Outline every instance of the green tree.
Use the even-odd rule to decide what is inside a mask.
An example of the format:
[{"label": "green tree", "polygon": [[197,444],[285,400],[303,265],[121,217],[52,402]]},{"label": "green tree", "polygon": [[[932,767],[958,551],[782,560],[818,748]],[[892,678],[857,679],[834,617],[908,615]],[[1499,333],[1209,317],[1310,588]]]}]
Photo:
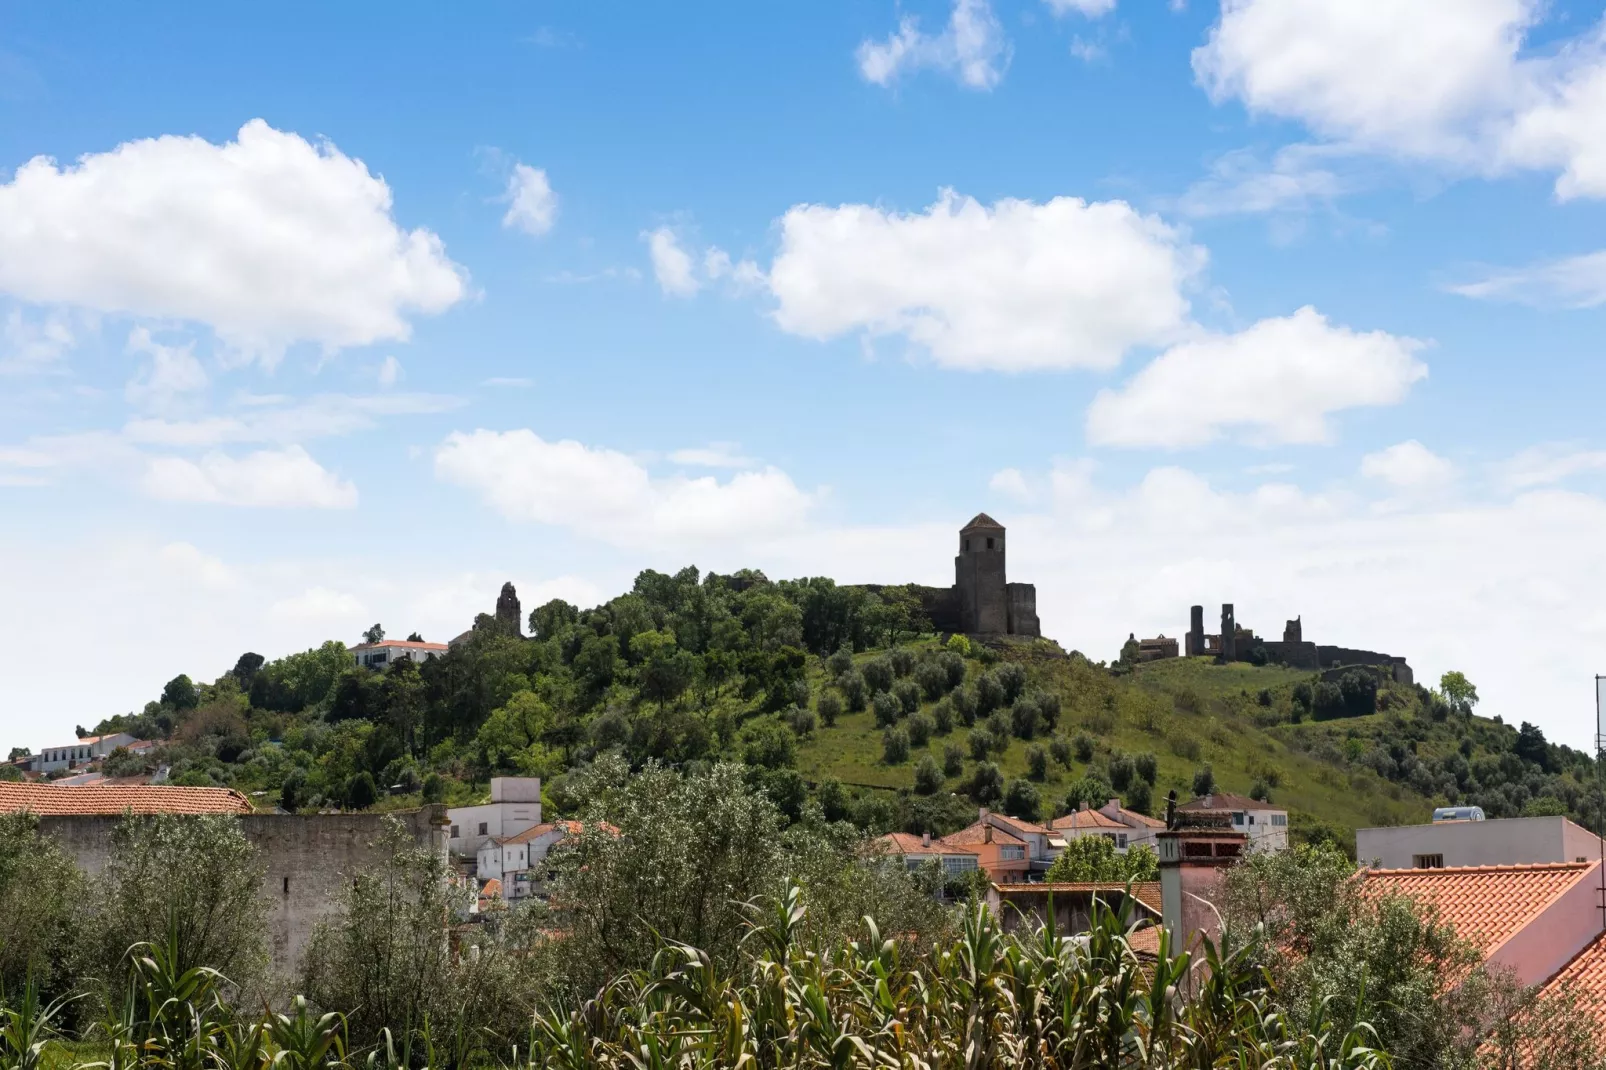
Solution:
[{"label": "green tree", "polygon": [[385,631],[381,624],[375,623],[362,633],[365,642],[371,644],[375,644],[380,642],[384,639]]},{"label": "green tree", "polygon": [[378,789],[373,774],[365,769],[351,776],[345,787],[345,799],[347,807],[354,810],[365,810],[374,805],[378,798]]},{"label": "green tree", "polygon": [[1476,688],[1461,671],[1451,671],[1442,674],[1440,682],[1440,691],[1450,706],[1451,710],[1463,718],[1470,718],[1479,700]]},{"label": "green tree", "polygon": [[680,649],[673,634],[654,630],[637,633],[631,640],[632,659],[636,662],[639,687],[642,697],[659,703],[661,708],[680,697],[695,679],[698,667],[696,656],[690,652]]},{"label": "green tree", "polygon": [[177,711],[184,711],[194,709],[199,705],[199,694],[192,680],[186,674],[180,674],[168,682],[164,687],[161,701],[163,705]]},{"label": "green tree", "polygon": [[883,761],[890,766],[900,764],[908,760],[910,749],[910,739],[908,733],[901,727],[894,726],[887,729],[883,732]]},{"label": "green tree", "polygon": [[988,761],[979,761],[972,771],[971,777],[966,787],[966,792],[977,805],[986,806],[996,803],[1004,795],[1004,779],[1002,773],[996,764]]},{"label": "green tree", "polygon": [[1037,786],[1028,780],[1019,779],[1009,782],[1004,796],[1003,805],[1005,812],[1012,816],[1028,821],[1036,821],[1039,815],[1040,805],[1040,796]]},{"label": "green tree", "polygon": [[547,703],[533,691],[523,690],[513,695],[504,706],[494,711],[480,728],[474,740],[479,764],[485,775],[510,774],[529,776],[550,776],[558,767],[557,758],[542,741],[555,722],[555,714]]},{"label": "green tree", "polygon": [[1195,796],[1202,796],[1214,794],[1216,790],[1216,783],[1211,763],[1206,763],[1195,771],[1192,782],[1192,791]]},{"label": "green tree", "polygon": [[914,787],[916,792],[923,795],[930,795],[941,789],[944,779],[943,773],[935,760],[930,754],[926,754],[916,763],[914,778]]},{"label": "green tree", "polygon": [[83,875],[55,838],[39,834],[36,817],[26,812],[0,813],[0,993],[21,993],[30,977],[36,981],[47,999],[66,994],[83,929],[87,891]]},{"label": "green tree", "polygon": [[560,599],[554,599],[530,611],[529,624],[532,635],[538,640],[547,641],[556,637],[579,620],[579,610],[574,606]]}]

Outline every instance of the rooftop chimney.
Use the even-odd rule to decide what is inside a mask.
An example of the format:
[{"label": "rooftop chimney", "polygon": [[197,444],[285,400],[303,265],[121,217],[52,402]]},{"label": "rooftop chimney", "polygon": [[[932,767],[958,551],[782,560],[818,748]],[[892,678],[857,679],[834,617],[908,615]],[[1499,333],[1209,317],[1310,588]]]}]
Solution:
[{"label": "rooftop chimney", "polygon": [[931,845],[931,835],[929,831],[925,831],[922,835],[922,846],[929,848]]}]

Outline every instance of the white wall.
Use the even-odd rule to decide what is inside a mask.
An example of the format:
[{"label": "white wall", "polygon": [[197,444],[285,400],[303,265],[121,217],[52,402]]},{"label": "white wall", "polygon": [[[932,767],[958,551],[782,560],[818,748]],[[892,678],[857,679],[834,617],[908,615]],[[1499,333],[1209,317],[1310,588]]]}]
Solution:
[{"label": "white wall", "polygon": [[[462,858],[474,858],[483,844],[489,839],[501,839],[513,836],[541,823],[541,804],[536,802],[496,802],[475,806],[451,808],[447,811],[449,826],[449,850],[455,856]],[[483,833],[478,830],[482,823],[486,827]],[[455,827],[457,835],[450,835]]]},{"label": "white wall", "polygon": [[1388,869],[1413,867],[1415,856],[1442,854],[1444,866],[1505,865],[1568,862],[1581,858],[1598,862],[1601,848],[1600,838],[1560,816],[1432,823],[1420,825],[1361,829],[1357,831],[1357,859],[1363,864],[1375,864]]}]

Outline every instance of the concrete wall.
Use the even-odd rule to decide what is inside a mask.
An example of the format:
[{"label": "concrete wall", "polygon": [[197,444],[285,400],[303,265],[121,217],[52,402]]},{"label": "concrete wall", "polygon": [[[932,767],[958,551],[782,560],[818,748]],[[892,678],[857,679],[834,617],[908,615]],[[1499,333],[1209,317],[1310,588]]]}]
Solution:
[{"label": "concrete wall", "polygon": [[1568,862],[1580,859],[1599,861],[1601,845],[1598,837],[1561,816],[1486,820],[1481,822],[1447,822],[1405,826],[1361,829],[1357,831],[1357,858],[1363,865],[1375,862],[1384,869],[1412,868],[1413,856],[1440,854],[1445,866],[1505,865]]},{"label": "concrete wall", "polygon": [[[455,857],[471,860],[488,840],[510,837],[541,823],[541,807],[538,796],[536,802],[495,802],[473,806],[451,808],[447,813],[449,851]],[[485,833],[479,831],[481,825],[485,826]],[[450,835],[452,829],[458,830],[456,835]]]},{"label": "concrete wall", "polygon": [[[268,917],[270,948],[274,970],[284,977],[293,974],[318,919],[328,912],[353,872],[382,860],[377,847],[387,816],[398,818],[418,845],[445,852],[445,809],[440,806],[426,806],[419,810],[388,815],[366,814],[245,815],[239,818],[246,838],[256,847],[265,870],[261,892],[270,905]],[[94,876],[103,871],[110,854],[113,832],[122,817],[97,815],[40,817],[40,831],[56,838],[87,875]]]}]

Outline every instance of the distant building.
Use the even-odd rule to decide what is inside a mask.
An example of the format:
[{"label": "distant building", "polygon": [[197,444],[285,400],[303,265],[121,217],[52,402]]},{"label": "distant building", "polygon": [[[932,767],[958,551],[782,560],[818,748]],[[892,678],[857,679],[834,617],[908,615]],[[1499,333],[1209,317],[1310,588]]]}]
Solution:
[{"label": "distant building", "polygon": [[1184,641],[1184,652],[1188,657],[1211,656],[1225,662],[1253,660],[1262,656],[1268,661],[1294,668],[1321,671],[1368,666],[1398,683],[1409,685],[1414,682],[1414,674],[1404,657],[1373,651],[1318,644],[1303,640],[1301,618],[1286,621],[1282,641],[1264,640],[1236,622],[1234,606],[1230,602],[1221,606],[1221,625],[1219,633],[1205,633],[1203,606],[1191,606],[1189,628]]},{"label": "distant building", "polygon": [[1219,937],[1220,915],[1215,907],[1225,870],[1241,858],[1249,838],[1225,822],[1223,814],[1207,812],[1188,814],[1178,811],[1176,827],[1160,830],[1155,837],[1160,874],[1163,925],[1171,934],[1173,950],[1195,950],[1200,936]]},{"label": "distant building", "polygon": [[33,772],[45,773],[74,768],[104,758],[119,746],[126,747],[141,742],[134,736],[124,731],[102,735],[83,737],[70,745],[44,748],[39,753],[17,761],[19,766]]},{"label": "distant building", "polygon": [[582,826],[578,821],[561,821],[536,825],[510,836],[488,839],[477,849],[476,874],[481,881],[499,882],[499,895],[510,901],[526,898],[543,891],[547,876],[546,860],[550,850],[568,836],[580,833]]},{"label": "distant building", "polygon": [[449,827],[448,848],[451,855],[463,859],[476,859],[480,849],[487,841],[510,838],[542,823],[540,778],[494,777],[491,781],[491,801],[487,804],[451,808],[446,811]]},{"label": "distant building", "polygon": [[910,869],[915,869],[934,861],[941,865],[946,876],[957,877],[977,871],[979,867],[979,853],[968,847],[949,844],[941,838],[934,838],[928,833],[919,836],[903,833],[890,833],[877,838],[876,846],[888,855],[901,857]]},{"label": "distant building", "polygon": [[75,816],[119,817],[125,813],[142,814],[170,813],[177,814],[251,814],[254,809],[248,799],[239,792],[228,788],[113,784],[94,784],[71,786],[37,782],[24,783],[0,782],[0,812],[26,811],[40,817]]},{"label": "distant building", "polygon": [[1124,808],[1117,797],[1096,809],[1086,806],[1053,820],[1050,825],[1066,842],[1092,835],[1102,835],[1109,839],[1119,853],[1125,853],[1129,848],[1144,845],[1153,847],[1155,833],[1165,827],[1163,822]]},{"label": "distant building", "polygon": [[1396,869],[1568,863],[1579,861],[1598,861],[1602,855],[1602,842],[1596,835],[1561,816],[1468,821],[1444,821],[1406,826],[1357,829],[1356,856],[1361,865],[1388,870]]},{"label": "distant building", "polygon": [[1128,828],[1128,846],[1154,846],[1155,833],[1165,828],[1165,822],[1144,814],[1125,808],[1119,798],[1112,798],[1103,806],[1098,808],[1098,812],[1120,823]]},{"label": "distant building", "polygon": [[449,651],[449,644],[396,640],[384,640],[377,642],[360,644],[350,649],[358,666],[379,669],[397,661],[406,660],[421,662],[432,659]]},{"label": "distant building", "polygon": [[1216,812],[1228,815],[1231,829],[1246,836],[1251,850],[1285,850],[1288,846],[1288,814],[1285,809],[1274,807],[1268,803],[1229,793],[1217,793],[1198,797],[1178,807],[1180,813],[1203,813]]},{"label": "distant building", "polygon": [[[1139,647],[1139,662],[1146,662],[1179,657],[1179,647],[1177,639],[1166,637],[1162,634],[1150,639],[1137,640]],[[1134,634],[1128,638],[1135,638]]]},{"label": "distant building", "polygon": [[1035,600],[1035,587],[1031,584],[1007,582],[1005,562],[1005,528],[985,513],[979,513],[960,532],[960,550],[955,559],[956,585],[961,626],[958,630],[972,634],[1002,634],[1036,637],[1041,635]]},{"label": "distant building", "polygon": [[1128,942],[1134,952],[1153,956],[1158,949],[1159,922],[1162,918],[1162,895],[1160,882],[1134,882],[1129,891],[1124,882],[1039,882],[1022,884],[991,884],[986,901],[1005,931],[1033,931],[1047,923],[1052,903],[1056,934],[1070,936],[1086,932],[1091,926],[1094,900],[1113,910],[1128,909],[1128,923],[1150,923],[1129,935]]}]

